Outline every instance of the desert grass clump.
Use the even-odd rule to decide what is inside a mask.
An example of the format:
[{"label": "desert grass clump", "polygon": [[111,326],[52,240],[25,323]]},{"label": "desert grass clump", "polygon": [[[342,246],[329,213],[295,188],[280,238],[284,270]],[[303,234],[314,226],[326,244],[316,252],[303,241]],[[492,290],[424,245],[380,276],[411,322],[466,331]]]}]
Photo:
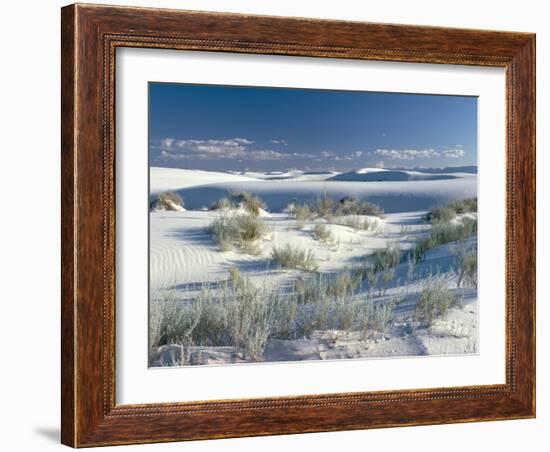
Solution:
[{"label": "desert grass clump", "polygon": [[151,210],[179,211],[183,210],[184,204],[184,200],[178,193],[171,191],[167,192],[163,192],[158,195],[156,200],[152,202],[150,206]]},{"label": "desert grass clump", "polygon": [[448,207],[454,209],[457,214],[461,214],[473,212],[477,212],[478,208],[477,203],[477,198],[470,198],[452,202],[448,204]]},{"label": "desert grass clump", "polygon": [[[268,339],[272,331],[274,311],[271,306],[268,292],[263,288],[256,287],[248,278],[244,276],[237,269],[231,269],[229,281],[222,281],[211,287],[205,286],[193,300],[182,305],[185,316],[192,312],[198,312],[199,316],[192,329],[187,332],[195,346],[234,346],[243,357],[255,361],[260,360]],[[196,315],[191,318],[197,319]]]},{"label": "desert grass clump", "polygon": [[294,247],[289,244],[282,246],[273,248],[271,255],[271,260],[273,261],[282,268],[289,269],[296,269],[310,272],[318,269],[312,250],[305,250],[298,247]]},{"label": "desert grass clump", "polygon": [[444,206],[436,207],[430,210],[425,217],[426,221],[433,224],[440,222],[448,222],[454,219],[459,214],[474,212],[477,212],[477,198],[470,198],[451,202]]},{"label": "desert grass clump", "polygon": [[330,198],[326,196],[322,196],[324,197],[317,198],[315,202],[312,207],[312,209],[319,217],[324,218],[329,218],[333,215],[334,211],[334,201]]},{"label": "desert grass clump", "polygon": [[326,293],[330,296],[339,299],[350,298],[355,294],[361,285],[363,277],[362,270],[353,270],[345,269],[341,271],[326,277]]},{"label": "desert grass clump", "polygon": [[356,269],[346,270],[335,273],[319,273],[307,278],[299,278],[294,284],[291,291],[291,296],[296,301],[297,311],[295,333],[300,336],[309,336],[315,331],[337,330],[345,334],[354,331],[360,331],[363,326],[365,302],[359,296],[362,279],[362,272]]},{"label": "desert grass clump", "polygon": [[228,269],[229,277],[229,281],[232,287],[236,292],[241,293],[250,293],[256,290],[250,279],[244,276],[238,267],[231,267]]},{"label": "desert grass clump", "polygon": [[254,361],[260,360],[262,354],[270,334],[271,326],[270,317],[271,311],[267,303],[263,298],[262,293],[248,284],[247,290],[237,289],[232,291],[233,301],[226,303],[226,318],[227,326],[232,345],[241,350],[244,357],[247,357]]},{"label": "desert grass clump", "polygon": [[478,281],[478,269],[477,248],[468,249],[462,242],[461,244],[457,245],[453,251],[455,258],[455,271],[457,278],[457,287],[472,287],[477,289]]},{"label": "desert grass clump", "polygon": [[448,222],[452,220],[456,217],[456,211],[450,207],[446,206],[441,207],[436,207],[431,209],[428,213],[425,218],[429,223]]},{"label": "desert grass clump", "polygon": [[429,236],[419,240],[409,254],[415,262],[423,261],[426,252],[435,247],[447,244],[453,242],[463,242],[477,233],[477,219],[474,219],[465,217],[456,222],[438,222],[433,225]]},{"label": "desert grass clump", "polygon": [[353,297],[357,292],[361,285],[363,278],[362,270],[358,269],[346,269],[335,273],[318,273],[311,277],[307,278],[299,278],[293,283],[292,292],[300,305],[314,302],[315,300],[326,296],[336,299],[340,299]]},{"label": "desert grass clump", "polygon": [[335,223],[340,225],[349,227],[355,230],[360,230],[367,231],[376,229],[376,221],[368,218],[364,218],[359,215],[351,215],[336,219]]},{"label": "desert grass clump", "polygon": [[361,203],[359,214],[363,215],[367,215],[379,217],[381,218],[384,217],[384,211],[381,206],[378,205],[374,203],[364,201],[364,202]]},{"label": "desert grass clump", "polygon": [[314,212],[313,212],[308,204],[299,204],[301,205],[296,205],[293,210],[292,213],[297,221],[305,221],[313,219],[315,216]]},{"label": "desert grass clump", "polygon": [[220,199],[210,208],[213,210],[222,210],[244,208],[249,213],[254,216],[259,216],[262,210],[266,208],[265,203],[258,197],[246,192],[232,192],[226,197]]},{"label": "desert grass clump", "polygon": [[298,304],[307,304],[313,302],[326,293],[326,282],[324,277],[320,272],[311,277],[305,278],[300,277],[294,281],[291,292],[295,298]]},{"label": "desert grass clump", "polygon": [[421,239],[416,243],[414,247],[409,253],[410,258],[417,263],[423,260],[427,252],[436,245],[432,237],[428,236]]},{"label": "desert grass clump", "polygon": [[254,246],[256,241],[262,238],[268,231],[267,225],[259,218],[251,214],[239,214],[235,215],[224,215],[212,221],[209,227],[209,232],[221,249],[223,251],[228,251],[233,248],[237,248],[243,251],[253,254],[255,250]]},{"label": "desert grass clump", "polygon": [[396,245],[388,244],[385,248],[377,250],[373,255],[373,268],[376,273],[395,268],[399,264],[401,257],[401,252],[400,248]]},{"label": "desert grass clump", "polygon": [[379,281],[379,274],[375,270],[374,265],[370,264],[365,266],[362,273],[363,275],[363,279],[367,281],[367,286],[368,296],[369,300],[372,296],[372,292],[377,288]]},{"label": "desert grass clump", "polygon": [[415,316],[418,321],[423,322],[430,326],[439,318],[445,318],[450,308],[454,302],[454,297],[446,284],[444,280],[436,278],[430,278],[424,286],[416,305]]},{"label": "desert grass clump", "polygon": [[333,235],[330,230],[325,224],[319,223],[315,225],[313,232],[316,238],[320,241],[326,243],[331,243],[335,240],[334,239]]},{"label": "desert grass clump", "polygon": [[358,215],[360,210],[360,201],[354,196],[348,196],[341,199],[340,200],[337,207],[336,214],[344,216],[347,215]]},{"label": "desert grass clump", "polygon": [[369,300],[363,305],[363,309],[361,323],[361,330],[363,338],[365,339],[372,333],[384,333],[393,319],[393,314],[396,303],[394,299],[390,299],[378,301]]},{"label": "desert grass clump", "polygon": [[394,268],[388,268],[380,272],[379,280],[380,282],[380,295],[385,295],[390,284],[395,278],[396,274]]},{"label": "desert grass clump", "polygon": [[343,198],[340,200],[336,210],[336,214],[341,216],[350,215],[365,215],[381,217],[383,216],[384,212],[382,208],[379,205],[365,201],[360,201],[354,196],[349,196]]},{"label": "desert grass clump", "polygon": [[188,363],[189,359],[189,348],[194,345],[193,336],[193,332],[199,323],[201,316],[201,311],[199,307],[195,306],[186,306],[183,301],[178,299],[175,291],[167,291],[165,292],[152,294],[149,309],[149,339],[150,359],[154,358],[156,351],[160,346],[172,344],[182,347],[180,360],[179,364],[184,365]]},{"label": "desert grass clump", "polygon": [[454,223],[450,222],[442,222],[434,224],[432,228],[431,234],[434,246],[442,245],[448,243],[456,241],[463,241],[477,233],[477,219],[463,218],[462,221]]},{"label": "desert grass clump", "polygon": [[305,226],[305,222],[310,220],[315,217],[315,213],[313,212],[308,204],[294,204],[289,212],[296,220],[296,228],[301,230]]}]

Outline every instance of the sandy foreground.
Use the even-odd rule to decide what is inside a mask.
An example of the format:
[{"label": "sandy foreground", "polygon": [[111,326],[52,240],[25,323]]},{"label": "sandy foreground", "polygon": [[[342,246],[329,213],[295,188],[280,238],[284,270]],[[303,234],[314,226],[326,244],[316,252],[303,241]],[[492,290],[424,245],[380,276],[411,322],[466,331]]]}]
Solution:
[{"label": "sandy foreground", "polygon": [[[151,200],[161,191],[174,190],[185,199],[185,212],[153,211],[150,215],[150,286],[152,294],[169,290],[190,298],[206,284],[228,279],[229,268],[237,268],[255,283],[283,287],[303,276],[301,271],[277,269],[269,258],[273,247],[289,244],[312,250],[320,272],[328,273],[360,265],[370,254],[391,244],[397,245],[403,250],[409,249],[421,238],[429,234],[431,226],[422,220],[429,208],[455,200],[476,196],[477,179],[475,174],[456,173],[449,176],[422,180],[422,175],[391,174],[384,180],[357,180],[370,171],[360,170],[350,177],[333,173],[220,173],[151,167]],[[332,359],[466,354],[477,352],[477,291],[472,288],[457,288],[453,267],[452,243],[431,249],[411,273],[405,262],[396,267],[396,277],[380,299],[399,295],[400,302],[386,331],[366,338],[353,331],[347,333],[335,330],[316,331],[309,337],[293,339],[269,339],[261,361],[328,360]],[[270,231],[258,244],[258,255],[252,255],[237,251],[221,251],[208,232],[208,225],[222,213],[204,209],[229,192],[245,190],[259,196],[267,205],[267,211],[262,217]],[[284,210],[288,203],[315,199],[321,192],[337,200],[351,194],[381,205],[387,214],[383,218],[365,217],[377,225],[370,230],[363,231],[337,224],[328,224],[322,219],[306,221],[302,228],[297,228],[295,219]],[[414,310],[425,279],[436,273],[445,275],[446,283],[460,303],[451,309],[446,318],[437,320],[429,327],[418,327],[414,319]],[[192,364],[222,364],[244,362],[245,358],[233,347],[194,347],[184,351],[190,355]],[[149,359],[153,366],[178,366],[183,350],[179,344],[161,346]],[[318,240],[312,231],[317,223],[325,223],[333,238],[329,243]],[[478,240],[472,236],[468,245],[475,246]]]}]

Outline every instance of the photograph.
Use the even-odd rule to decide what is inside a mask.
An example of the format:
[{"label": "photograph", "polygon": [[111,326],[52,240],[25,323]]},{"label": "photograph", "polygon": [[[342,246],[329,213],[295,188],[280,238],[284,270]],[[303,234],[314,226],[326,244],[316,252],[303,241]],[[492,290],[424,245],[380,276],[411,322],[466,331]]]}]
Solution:
[{"label": "photograph", "polygon": [[[278,450],[284,449],[357,450],[370,447],[428,452],[429,447],[462,450],[491,438],[492,448],[507,452],[542,439],[540,376],[544,355],[536,334],[545,318],[536,268],[544,258],[545,215],[537,215],[537,188],[548,179],[537,177],[536,161],[549,153],[535,153],[540,115],[536,84],[549,80],[546,60],[538,58],[548,27],[540,6],[529,0],[518,9],[477,2],[475,8],[441,9],[433,0],[424,5],[346,2],[315,7],[307,2],[191,2],[187,4],[124,0],[119,7],[92,2],[52,6],[39,1],[21,16],[42,34],[12,32],[22,43],[8,45],[22,70],[4,72],[15,80],[7,91],[10,118],[22,118],[20,127],[10,127],[6,146],[8,194],[33,205],[7,212],[16,233],[7,233],[8,264],[22,275],[8,280],[6,341],[16,351],[41,349],[35,359],[19,360],[24,372],[8,372],[9,450],[27,450],[140,445],[141,449],[185,440],[187,449]],[[36,303],[21,300],[20,291],[30,283],[41,290]],[[47,145],[22,146],[23,138],[36,136]],[[38,271],[29,276],[29,254]]]},{"label": "photograph", "polygon": [[269,87],[207,85],[149,82],[148,155],[149,169],[149,243],[149,367],[162,367],[326,360],[468,355],[478,353],[478,317],[477,96],[468,96]]}]

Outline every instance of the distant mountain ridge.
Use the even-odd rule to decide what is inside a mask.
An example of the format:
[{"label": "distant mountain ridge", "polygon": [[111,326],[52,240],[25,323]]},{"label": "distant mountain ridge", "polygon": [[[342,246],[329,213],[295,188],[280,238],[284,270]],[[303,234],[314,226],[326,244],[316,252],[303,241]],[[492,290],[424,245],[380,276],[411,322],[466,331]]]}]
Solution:
[{"label": "distant mountain ridge", "polygon": [[412,181],[421,181],[438,180],[455,179],[461,177],[465,174],[477,174],[477,167],[462,167],[432,168],[425,170],[398,169],[394,168],[389,169],[368,167],[352,171],[341,173],[327,179],[327,181],[372,182],[383,182],[391,181],[395,182]]},{"label": "distant mountain ridge", "polygon": [[468,166],[458,166],[439,168],[425,168],[421,167],[409,168],[392,168],[392,170],[409,171],[413,171],[431,174],[440,174],[461,173],[478,174],[478,169],[477,165],[470,165]]}]

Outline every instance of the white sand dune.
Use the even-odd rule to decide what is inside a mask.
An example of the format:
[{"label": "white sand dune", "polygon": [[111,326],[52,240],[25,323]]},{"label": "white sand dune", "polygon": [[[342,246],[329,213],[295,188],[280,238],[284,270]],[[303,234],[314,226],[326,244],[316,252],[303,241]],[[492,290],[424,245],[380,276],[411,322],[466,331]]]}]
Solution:
[{"label": "white sand dune", "polygon": [[314,200],[322,196],[327,196],[332,198],[336,201],[351,195],[378,204],[388,213],[393,213],[420,210],[427,210],[435,206],[445,204],[453,200],[457,200],[476,196],[477,181],[474,176],[454,179],[430,181],[413,181],[407,182],[406,191],[401,183],[389,182],[298,181],[278,181],[250,180],[235,182],[231,181],[192,186],[188,188],[175,190],[184,198],[186,209],[198,209],[209,206],[232,191],[247,191],[260,197],[267,205],[269,212],[283,212],[289,202],[301,203]]},{"label": "white sand dune", "polygon": [[260,172],[249,172],[235,173],[237,174],[249,177],[255,179],[275,181],[279,180],[282,181],[321,181],[330,179],[341,173],[330,171],[310,171],[292,170],[285,172],[268,172],[264,173]]},{"label": "white sand dune", "polygon": [[[333,272],[362,265],[370,254],[393,243],[403,250],[410,248],[421,238],[429,234],[430,226],[422,221],[427,209],[454,200],[476,196],[477,179],[475,174],[455,173],[455,179],[371,182],[365,181],[306,180],[303,172],[281,173],[249,173],[241,174],[158,168],[151,168],[151,183],[152,197],[161,191],[173,190],[182,196],[187,210],[178,212],[154,211],[150,213],[150,287],[153,292],[174,288],[190,298],[204,284],[227,280],[230,267],[236,267],[256,284],[274,287],[286,286],[304,273],[296,270],[281,270],[275,267],[270,259],[271,249],[289,244],[312,252],[320,272]],[[290,341],[272,340],[266,349],[269,360],[328,359],[356,357],[403,356],[426,354],[452,354],[476,352],[477,293],[472,289],[467,295],[464,308],[453,309],[447,320],[438,323],[431,329],[419,331],[409,337],[410,317],[426,278],[435,273],[446,274],[451,288],[457,287],[451,271],[454,264],[452,243],[429,250],[422,263],[417,265],[411,281],[406,261],[395,268],[395,279],[388,285],[387,297],[402,290],[402,282],[408,278],[411,294],[396,310],[396,319],[384,340],[358,345],[352,341],[326,350],[326,338],[320,337]],[[233,191],[248,191],[259,196],[267,205],[267,211],[262,217],[270,232],[257,243],[258,255],[236,251],[222,252],[209,234],[208,227],[213,220],[229,212],[201,210]],[[301,202],[315,199],[321,195],[329,196],[336,200],[352,195],[381,205],[387,213],[383,219],[369,217],[377,226],[367,231],[357,230],[341,224],[343,219],[333,219],[329,225],[324,219],[306,221],[302,227],[296,228],[296,221],[283,211],[290,201]],[[208,363],[222,363],[235,362],[235,351],[225,347],[214,347],[207,350],[199,347],[196,352],[203,356],[212,356]],[[318,223],[325,223],[332,236],[328,241],[320,241],[313,232]],[[363,175],[393,172],[368,169],[355,172]],[[470,245],[475,246],[477,238],[471,238]]]},{"label": "white sand dune", "polygon": [[[283,214],[274,214],[264,219],[271,231],[258,245],[261,253],[258,257],[235,251],[221,252],[208,232],[208,225],[223,213],[216,211],[187,211],[183,212],[151,212],[150,221],[150,280],[152,289],[170,286],[182,287],[186,285],[192,286],[205,281],[214,281],[227,276],[227,270],[233,266],[241,267],[253,278],[264,278],[266,270],[270,267],[269,257],[271,248],[289,245],[312,250],[321,271],[333,271],[358,264],[368,255],[379,249],[385,248],[389,242],[397,244],[403,249],[407,249],[420,237],[426,234],[429,228],[422,220],[423,211],[387,215],[384,219],[379,219],[376,229],[369,231],[358,231],[346,226],[335,224],[327,225],[334,239],[329,243],[318,241],[314,233],[315,224],[324,223],[324,220],[307,221],[302,229],[296,229],[294,220]],[[427,272],[430,265],[448,266],[436,252],[433,263],[431,256],[419,270]],[[290,271],[283,279],[294,277]],[[443,255],[449,257],[449,250],[443,250]],[[407,228],[407,234],[402,233],[403,228]],[[398,273],[404,269],[397,268]]]},{"label": "white sand dune", "polygon": [[153,196],[161,192],[168,191],[176,191],[195,186],[199,186],[221,182],[227,182],[250,181],[253,177],[238,175],[226,172],[217,172],[169,168],[155,167],[150,167],[150,195]]},{"label": "white sand dune", "polygon": [[[388,241],[398,241],[402,248],[407,248],[421,233],[426,233],[428,226],[423,223],[422,216],[427,209],[457,199],[476,196],[476,176],[470,174],[454,179],[431,181],[411,181],[397,184],[392,182],[354,182],[332,181],[321,182],[301,181],[276,181],[259,178],[261,173],[250,173],[246,176],[228,173],[164,168],[151,168],[151,191],[176,190],[184,199],[186,212],[152,212],[150,224],[151,258],[151,287],[161,287],[166,285],[198,282],[207,277],[213,280],[226,271],[229,266],[242,261],[250,267],[254,261],[262,271],[266,264],[266,259],[235,252],[221,253],[207,232],[207,225],[223,212],[201,211],[232,191],[248,191],[258,195],[267,205],[267,212],[263,216],[268,222],[272,233],[262,247],[267,255],[275,242],[278,245],[289,243],[311,248],[321,263],[320,268],[327,270],[340,268],[353,262],[354,257],[371,253],[375,249],[385,247]],[[336,200],[351,195],[380,204],[388,214],[383,220],[377,219],[377,233],[356,231],[349,227],[333,224],[328,226],[340,248],[331,252],[330,247],[315,240],[313,230],[316,222],[307,222],[302,230],[295,230],[295,222],[282,212],[291,200],[298,202],[315,199],[322,194],[332,197]],[[379,169],[362,169],[357,173],[368,174]],[[402,234],[403,228],[407,228],[408,234]]]},{"label": "white sand dune", "polygon": [[[378,204],[388,213],[394,213],[428,209],[451,201],[477,196],[477,178],[475,174],[459,173],[437,180],[407,180],[405,185],[394,180],[379,181],[350,181],[334,180],[334,174],[326,178],[329,173],[307,175],[303,172],[284,173],[284,178],[274,179],[269,177],[270,173],[246,173],[240,174],[180,169],[158,168],[151,168],[150,179],[150,196],[152,202],[159,191],[175,191],[184,198],[186,209],[197,210],[208,207],[231,192],[246,191],[261,197],[270,212],[282,212],[291,201],[299,203],[314,200],[321,196],[328,196],[336,201],[350,195]],[[395,174],[394,170],[364,169],[356,172],[357,176],[366,177],[372,174]],[[416,177],[414,172],[406,172],[411,177]],[[426,173],[426,177],[435,176]],[[324,177],[319,181],[316,177]]]},{"label": "white sand dune", "polygon": [[[189,211],[182,212],[150,212],[150,282],[152,290],[169,286],[182,287],[225,278],[230,267],[236,266],[244,269],[253,277],[263,278],[265,271],[271,266],[268,257],[273,246],[283,246],[287,244],[312,250],[322,270],[331,271],[353,263],[354,259],[359,259],[367,253],[385,246],[387,239],[376,236],[374,232],[355,231],[350,227],[332,224],[328,226],[334,238],[333,244],[323,243],[316,239],[313,230],[316,222],[308,221],[302,229],[296,229],[294,220],[288,218],[287,214],[273,214],[264,218],[271,231],[259,245],[261,256],[253,256],[235,251],[221,252],[208,232],[208,225],[223,213],[218,211]],[[398,229],[397,222],[394,226],[390,220],[382,220],[379,231]],[[279,275],[275,279],[285,279],[285,275]],[[426,226],[419,225],[422,230]]]},{"label": "white sand dune", "polygon": [[450,174],[433,174],[416,171],[394,170],[365,168],[360,170],[342,173],[334,176],[327,180],[336,181],[352,181],[373,182],[390,181],[397,182],[423,180],[439,180],[454,179],[461,176]]}]

